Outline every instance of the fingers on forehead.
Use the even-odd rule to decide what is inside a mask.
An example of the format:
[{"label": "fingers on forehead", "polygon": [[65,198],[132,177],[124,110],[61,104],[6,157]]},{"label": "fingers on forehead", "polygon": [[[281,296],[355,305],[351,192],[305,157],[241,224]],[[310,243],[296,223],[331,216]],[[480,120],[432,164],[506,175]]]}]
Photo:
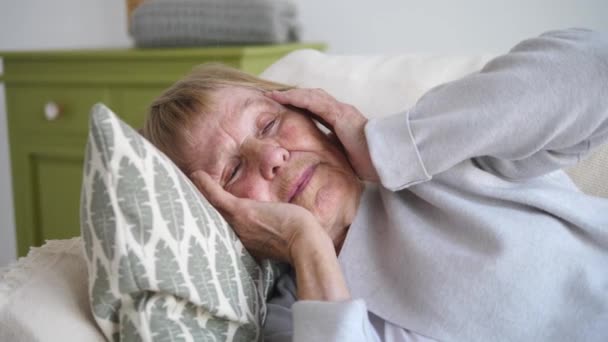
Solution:
[{"label": "fingers on forehead", "polygon": [[330,95],[324,90],[320,88],[314,89],[300,89],[304,92],[301,97],[307,109],[322,117],[326,121],[331,124],[335,121],[334,118],[337,107],[338,102]]},{"label": "fingers on forehead", "polygon": [[306,109],[319,119],[320,119],[325,126],[333,126],[335,123],[339,114],[341,103],[334,99],[331,95],[321,88],[295,88],[280,92],[272,92],[270,94],[275,100],[284,104],[288,104],[299,108]]}]

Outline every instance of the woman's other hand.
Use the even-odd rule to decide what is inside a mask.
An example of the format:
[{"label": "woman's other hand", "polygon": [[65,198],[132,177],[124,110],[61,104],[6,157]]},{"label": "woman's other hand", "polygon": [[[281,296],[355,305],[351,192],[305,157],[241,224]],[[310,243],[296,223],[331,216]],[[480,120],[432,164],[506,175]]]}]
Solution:
[{"label": "woman's other hand", "polygon": [[351,105],[343,103],[338,101],[322,89],[314,89],[297,88],[284,91],[274,91],[265,93],[265,95],[284,105],[290,105],[307,110],[312,113],[314,118],[333,132],[337,137],[342,145],[351,164],[360,179],[372,182],[379,182],[379,177],[372,163],[364,131],[365,125],[368,120],[362,115],[358,109]]},{"label": "woman's other hand", "polygon": [[[203,171],[196,171],[189,176],[197,187],[230,224],[247,250],[256,258],[268,258],[288,262],[293,265],[296,251],[302,248],[316,249],[310,244],[318,241],[331,240],[329,236],[310,212],[302,207],[290,203],[272,202],[264,202],[237,197],[226,191],[207,174]],[[327,247],[327,242],[322,244]]]}]

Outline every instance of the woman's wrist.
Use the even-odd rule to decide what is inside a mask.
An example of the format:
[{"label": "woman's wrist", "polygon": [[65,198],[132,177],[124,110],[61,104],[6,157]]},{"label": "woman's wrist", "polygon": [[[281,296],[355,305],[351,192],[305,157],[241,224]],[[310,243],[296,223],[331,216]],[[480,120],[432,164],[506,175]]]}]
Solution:
[{"label": "woman's wrist", "polygon": [[335,301],[346,300],[350,299],[350,293],[346,285],[337,257],[333,243],[330,237],[322,230],[311,229],[302,233],[298,238],[294,240],[290,250],[291,263],[296,272],[297,292],[298,299],[303,300],[314,300]]},{"label": "woman's wrist", "polygon": [[295,267],[296,262],[301,262],[309,258],[311,252],[316,251],[321,251],[330,248],[333,244],[331,239],[329,236],[321,226],[317,224],[311,224],[300,231],[293,239],[289,247],[289,251],[290,263]]}]

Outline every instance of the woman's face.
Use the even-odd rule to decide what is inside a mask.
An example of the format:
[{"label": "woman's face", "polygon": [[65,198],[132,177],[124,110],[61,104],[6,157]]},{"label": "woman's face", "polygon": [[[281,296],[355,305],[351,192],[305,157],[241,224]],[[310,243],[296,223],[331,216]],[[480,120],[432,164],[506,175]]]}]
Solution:
[{"label": "woman's face", "polygon": [[186,171],[190,173],[199,170],[205,171],[227,191],[238,197],[270,202],[290,202],[303,207],[313,213],[330,234],[336,234],[353,220],[361,188],[361,184],[338,145],[317,128],[312,119],[301,112],[282,105],[266,97],[260,92],[252,89],[237,87],[228,87],[217,90],[215,111],[201,115],[190,131],[195,142],[183,151],[187,161]]}]

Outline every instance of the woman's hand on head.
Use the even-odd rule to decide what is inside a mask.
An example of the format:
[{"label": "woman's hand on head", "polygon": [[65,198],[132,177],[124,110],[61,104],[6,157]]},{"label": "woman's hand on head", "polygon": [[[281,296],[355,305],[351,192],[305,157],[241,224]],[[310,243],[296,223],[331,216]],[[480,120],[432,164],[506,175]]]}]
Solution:
[{"label": "woman's hand on head", "polygon": [[360,179],[372,182],[379,182],[379,177],[372,163],[364,131],[365,125],[368,120],[361,113],[358,109],[351,105],[337,101],[335,98],[322,89],[295,88],[284,91],[274,91],[265,93],[265,95],[284,105],[289,105],[306,110],[313,114],[313,118],[320,122],[334,133],[344,148],[348,159]]},{"label": "woman's hand on head", "polygon": [[303,248],[302,244],[308,244],[312,241],[320,241],[331,240],[329,236],[312,213],[302,207],[290,203],[274,202],[263,202],[249,199],[239,198],[226,191],[204,171],[196,171],[190,175],[191,180],[215,208],[219,211],[232,227],[247,250],[256,258],[268,258],[293,263],[293,254],[295,250]]}]

